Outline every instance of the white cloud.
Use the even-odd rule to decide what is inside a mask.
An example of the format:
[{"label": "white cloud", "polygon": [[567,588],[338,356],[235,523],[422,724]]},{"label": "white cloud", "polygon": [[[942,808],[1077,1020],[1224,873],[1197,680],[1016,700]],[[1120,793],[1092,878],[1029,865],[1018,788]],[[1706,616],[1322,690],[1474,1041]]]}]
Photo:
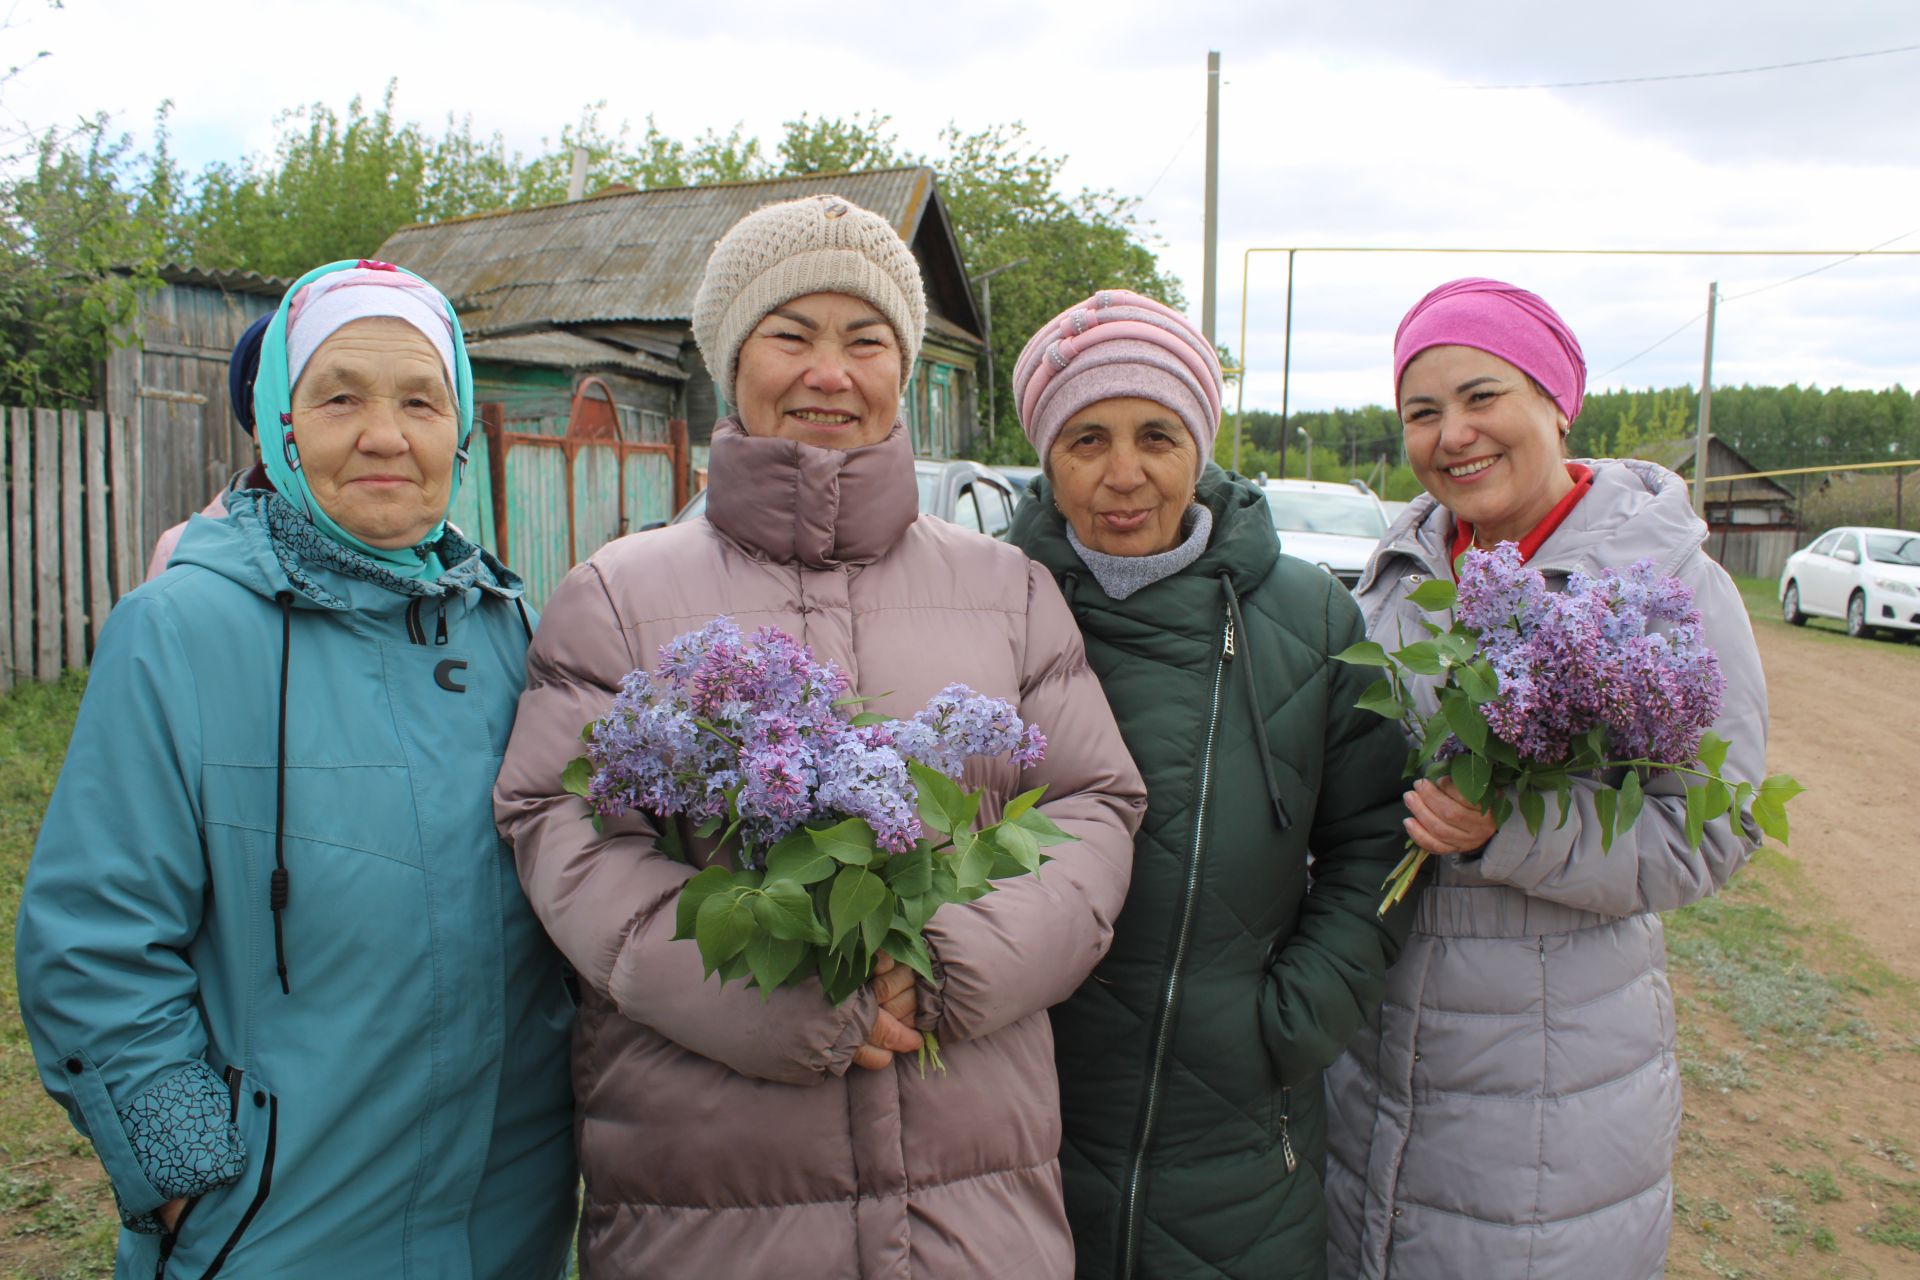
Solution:
[{"label": "white cloud", "polygon": [[[602,1],[562,6],[519,0],[254,4],[212,0],[173,10],[127,0],[70,0],[66,9],[18,13],[5,56],[44,46],[54,54],[7,87],[6,106],[40,124],[105,109],[143,135],[160,100],[172,99],[176,149],[190,168],[270,147],[275,114],[306,102],[378,97],[396,76],[400,114],[436,125],[451,112],[531,153],[597,99],[609,124],[648,116],[679,137],[742,123],[765,139],[796,114],[889,113],[905,146],[930,150],[946,120],[971,128],[1021,118],[1047,149],[1070,155],[1070,183],[1138,194],[1193,309],[1199,310],[1206,50],[1224,51],[1218,335],[1237,349],[1243,249],[1292,244],[1862,248],[1920,226],[1920,162],[1911,154],[1910,127],[1920,102],[1920,54],[1757,75],[1606,89],[1485,93],[1467,85],[1714,70],[1910,43],[1883,2],[1828,0],[1813,16],[1796,0],[1685,5],[1639,0],[1583,9],[1483,0],[1440,6],[1404,0],[1359,5],[1192,3],[897,5],[881,10],[774,6],[730,0],[670,12]],[[1495,274],[1536,288],[1570,318],[1598,376],[1696,315],[1714,278],[1730,298],[1820,264],[1808,259],[1458,257],[1425,255],[1306,255],[1298,260],[1290,402],[1301,408],[1391,400],[1389,346],[1400,313],[1431,285],[1460,274]],[[1920,382],[1920,258],[1857,261],[1724,307],[1715,379],[1873,386]],[[1261,256],[1251,267],[1248,403],[1279,407],[1285,260]],[[1699,379],[1698,325],[1601,383],[1663,386]]]}]

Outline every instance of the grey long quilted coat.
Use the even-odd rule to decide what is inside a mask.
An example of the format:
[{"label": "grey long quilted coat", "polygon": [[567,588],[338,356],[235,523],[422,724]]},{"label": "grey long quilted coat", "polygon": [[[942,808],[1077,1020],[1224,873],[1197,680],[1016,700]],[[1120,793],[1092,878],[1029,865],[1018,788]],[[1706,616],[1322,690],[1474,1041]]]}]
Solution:
[{"label": "grey long quilted coat", "polygon": [[[1686,848],[1680,787],[1668,775],[1649,784],[1647,805],[1635,825],[1602,854],[1590,785],[1577,785],[1566,827],[1555,831],[1556,806],[1538,839],[1516,815],[1477,857],[1437,859],[1377,1019],[1328,1073],[1330,1273],[1370,1279],[1638,1280],[1663,1274],[1672,1211],[1671,1161],[1682,1106],[1660,913],[1711,894],[1743,864],[1757,841],[1749,819],[1712,821],[1698,853]],[[1691,586],[1728,686],[1716,731],[1734,741],[1725,774],[1758,782],[1765,772],[1766,693],[1747,615],[1732,582],[1701,548],[1706,534],[1678,477],[1650,463],[1594,461],[1595,485],[1531,561],[1550,578],[1650,559]],[[1391,530],[1357,590],[1371,636],[1392,648],[1400,634],[1418,635],[1419,612],[1404,599],[1420,581],[1445,573],[1453,517],[1425,496]]]}]

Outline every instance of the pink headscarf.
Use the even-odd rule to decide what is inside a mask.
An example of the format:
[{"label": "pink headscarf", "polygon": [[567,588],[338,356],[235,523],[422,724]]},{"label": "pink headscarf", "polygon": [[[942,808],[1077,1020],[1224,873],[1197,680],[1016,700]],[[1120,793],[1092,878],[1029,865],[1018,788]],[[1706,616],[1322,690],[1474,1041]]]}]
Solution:
[{"label": "pink headscarf", "polygon": [[1086,406],[1111,398],[1136,397],[1159,403],[1178,416],[1196,443],[1202,468],[1211,456],[1221,417],[1222,376],[1216,352],[1187,317],[1154,299],[1125,290],[1105,290],[1065,310],[1042,327],[1027,344],[1014,368],[1013,390],[1022,426],[1044,466],[1053,442],[1067,421]]},{"label": "pink headscarf", "polygon": [[1435,346],[1458,345],[1482,350],[1501,358],[1528,375],[1548,393],[1571,424],[1581,411],[1586,383],[1586,361],[1577,339],[1561,317],[1539,296],[1509,284],[1485,278],[1465,278],[1440,285],[1415,304],[1398,326],[1394,345],[1394,371],[1396,398],[1407,366],[1421,353]]}]

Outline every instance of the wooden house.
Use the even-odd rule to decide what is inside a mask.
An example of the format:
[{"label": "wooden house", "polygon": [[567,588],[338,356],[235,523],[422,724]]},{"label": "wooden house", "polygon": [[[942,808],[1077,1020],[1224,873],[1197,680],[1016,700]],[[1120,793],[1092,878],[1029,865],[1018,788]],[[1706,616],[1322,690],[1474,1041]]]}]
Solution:
[{"label": "wooden house", "polygon": [[711,247],[740,218],[767,203],[821,193],[836,193],[890,220],[919,261],[929,299],[928,333],[902,407],[918,454],[943,458],[965,451],[977,429],[976,369],[985,349],[960,250],[930,168],[904,168],[643,191],[616,188],[579,201],[401,228],[386,240],[377,255],[426,277],[452,300],[466,328],[478,399],[487,418],[498,549],[528,579],[536,601],[577,561],[614,536],[667,518],[702,480],[711,425],[724,411],[692,336],[693,303]]}]

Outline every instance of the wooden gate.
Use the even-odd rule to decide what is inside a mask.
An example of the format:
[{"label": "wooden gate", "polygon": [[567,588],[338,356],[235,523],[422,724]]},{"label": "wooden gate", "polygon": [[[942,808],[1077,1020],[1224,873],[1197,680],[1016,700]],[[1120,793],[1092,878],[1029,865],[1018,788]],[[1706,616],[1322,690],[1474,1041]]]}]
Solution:
[{"label": "wooden gate", "polygon": [[687,429],[684,420],[669,421],[666,441],[627,439],[611,390],[601,378],[589,376],[576,385],[564,436],[506,430],[500,405],[482,405],[495,476],[497,552],[526,582],[529,603],[539,608],[573,565],[589,557],[605,543],[645,525],[669,519],[686,500]]}]

